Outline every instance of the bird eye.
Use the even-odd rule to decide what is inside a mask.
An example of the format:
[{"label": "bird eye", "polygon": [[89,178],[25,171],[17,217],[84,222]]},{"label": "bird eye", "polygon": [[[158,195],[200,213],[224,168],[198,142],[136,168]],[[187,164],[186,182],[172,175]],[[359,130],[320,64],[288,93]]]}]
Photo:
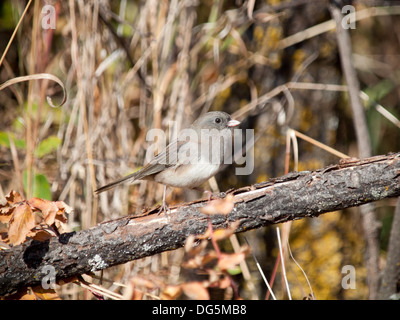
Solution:
[{"label": "bird eye", "polygon": [[222,120],[220,118],[216,118],[215,121],[215,123],[221,123]]}]

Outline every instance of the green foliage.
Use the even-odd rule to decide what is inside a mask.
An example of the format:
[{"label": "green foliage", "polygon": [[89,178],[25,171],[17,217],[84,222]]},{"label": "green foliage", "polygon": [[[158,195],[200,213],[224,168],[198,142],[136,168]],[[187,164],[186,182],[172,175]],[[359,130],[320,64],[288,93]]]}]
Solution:
[{"label": "green foliage", "polygon": [[24,149],[26,148],[26,145],[25,140],[21,139],[15,139],[15,135],[14,134],[2,131],[0,131],[0,145],[5,147],[10,148],[10,138],[13,139],[14,143],[17,148]]},{"label": "green foliage", "polygon": [[46,155],[47,155],[56,150],[61,143],[62,141],[58,137],[54,136],[49,136],[49,137],[40,142],[35,151],[35,155],[40,158],[41,158]]},{"label": "green foliage", "polygon": [[[32,196],[35,197],[48,200],[51,200],[51,194],[50,185],[45,175],[41,174],[35,174],[32,180]],[[26,192],[28,184],[27,179],[27,171],[25,170],[23,174],[23,181],[24,189]]]}]

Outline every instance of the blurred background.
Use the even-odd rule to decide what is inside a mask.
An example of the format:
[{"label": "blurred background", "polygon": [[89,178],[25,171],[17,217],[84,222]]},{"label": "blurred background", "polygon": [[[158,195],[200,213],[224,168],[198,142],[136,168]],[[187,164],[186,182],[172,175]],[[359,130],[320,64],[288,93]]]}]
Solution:
[{"label": "blurred background", "polygon": [[[213,189],[225,190],[246,186],[285,174],[285,160],[288,130],[294,129],[349,156],[359,157],[350,104],[341,67],[334,24],[326,1],[299,0],[227,1],[217,0],[113,1],[109,0],[29,1],[0,1],[0,55],[10,46],[0,68],[0,83],[19,76],[47,73],[57,76],[65,86],[68,101],[60,107],[52,108],[46,100],[48,95],[56,106],[63,98],[62,88],[54,81],[40,80],[20,83],[0,91],[0,193],[2,197],[13,189],[23,194],[26,199],[33,197],[64,201],[74,209],[68,221],[69,230],[86,229],[98,223],[130,214],[138,214],[162,201],[163,186],[152,182],[141,182],[120,187],[95,197],[94,190],[143,166],[149,144],[146,140],[147,131],[155,127],[171,133],[184,128],[205,112],[219,110],[226,111],[242,122],[240,129],[255,129],[254,170],[251,175],[236,176],[234,164],[217,175]],[[400,1],[351,1],[345,2],[360,14],[348,30],[351,36],[353,65],[356,70],[362,92],[373,155],[400,151],[400,108],[399,82],[400,66]],[[293,256],[307,274],[316,299],[367,299],[369,294],[364,252],[365,242],[358,207],[340,212],[328,213],[314,219],[303,219],[292,223],[288,237]],[[183,248],[105,270],[104,277],[129,286],[138,278],[170,285],[182,283],[195,276],[180,268],[185,256]],[[239,243],[243,245],[246,236],[267,277],[272,275],[278,253],[275,226],[238,234]],[[302,139],[297,139],[296,163],[291,150],[289,171],[314,170],[338,162],[340,158]],[[242,268],[232,273],[243,299],[265,299],[266,288],[250,254],[246,260],[249,272],[244,277]],[[385,265],[388,241],[396,200],[389,199],[376,203],[375,212],[380,225],[379,262],[381,270]],[[310,289],[299,267],[287,257],[287,274],[293,299],[309,297]],[[63,299],[94,299],[92,295],[80,287],[66,284],[58,292]],[[343,265],[353,265],[356,271],[356,289],[345,290],[341,285]],[[176,204],[204,196],[190,194],[179,189],[169,189],[167,196],[167,204]],[[279,269],[273,288],[279,298],[285,298]],[[158,297],[161,289],[135,283],[136,288]],[[232,252],[232,244],[227,240],[220,242],[222,251]],[[10,40],[18,22],[28,4],[28,9],[14,38]],[[105,282],[110,291],[123,292],[126,288]],[[225,298],[230,298],[229,288],[221,289]]]}]

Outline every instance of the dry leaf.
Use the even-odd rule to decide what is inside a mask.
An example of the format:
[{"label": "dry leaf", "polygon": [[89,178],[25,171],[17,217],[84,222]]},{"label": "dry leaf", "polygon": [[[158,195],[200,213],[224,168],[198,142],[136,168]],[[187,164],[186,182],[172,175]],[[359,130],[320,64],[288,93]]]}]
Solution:
[{"label": "dry leaf", "polygon": [[158,287],[157,284],[150,280],[139,276],[135,276],[130,279],[130,280],[132,284],[138,287],[149,289],[154,289]]},{"label": "dry leaf", "polygon": [[181,286],[173,285],[168,285],[170,286],[165,287],[160,296],[162,298],[160,299],[169,300],[176,299],[180,295],[182,291]]},{"label": "dry leaf", "polygon": [[44,199],[37,198],[33,198],[28,201],[28,202],[32,207],[42,212],[44,221],[47,225],[51,225],[54,223],[56,215],[58,211],[59,210],[57,206],[54,202]]},{"label": "dry leaf", "polygon": [[246,254],[248,250],[243,250],[243,251],[236,253],[228,254],[222,253],[217,265],[221,270],[226,270],[231,269],[235,267],[242,261],[245,259]]},{"label": "dry leaf", "polygon": [[9,223],[10,219],[11,221],[13,210],[15,209],[12,207],[9,207],[5,208],[0,208],[0,222],[3,223]]},{"label": "dry leaf", "polygon": [[72,212],[72,208],[66,204],[62,201],[51,201],[43,199],[37,198],[31,198],[28,202],[32,207],[42,212],[44,221],[48,225],[53,225],[56,219],[64,223],[68,222],[67,221],[67,216],[64,214]]},{"label": "dry leaf", "polygon": [[37,226],[27,234],[28,237],[39,241],[44,241],[51,238],[51,237],[56,236],[55,232],[48,227],[46,228],[41,226]]},{"label": "dry leaf", "polygon": [[230,194],[223,199],[219,199],[210,201],[206,206],[199,209],[199,211],[205,214],[209,215],[218,214],[222,214],[226,215],[231,212],[234,207],[234,196]]},{"label": "dry leaf", "polygon": [[[8,224],[8,236],[9,242],[15,245],[24,242],[27,236],[39,240],[46,240],[52,236],[56,236],[61,229],[60,225],[67,222],[66,213],[70,213],[73,209],[61,201],[53,201],[37,198],[33,198],[28,201],[24,200],[19,193],[15,191],[11,191],[6,197],[6,202],[0,205],[0,222]],[[56,225],[57,230],[47,227]],[[38,214],[40,212],[43,214]]]},{"label": "dry leaf", "polygon": [[33,293],[37,300],[61,300],[61,299],[54,289],[43,289],[42,286],[37,286],[32,288]]},{"label": "dry leaf", "polygon": [[6,199],[8,204],[13,204],[18,203],[24,201],[24,200],[20,194],[17,191],[11,190],[9,194],[5,196]]},{"label": "dry leaf", "polygon": [[130,300],[142,300],[144,295],[144,292],[140,290],[133,288],[132,294],[130,296]]},{"label": "dry leaf", "polygon": [[1,298],[1,299],[8,300],[36,300],[36,298],[32,291],[29,287],[24,287],[20,289],[15,293]]},{"label": "dry leaf", "polygon": [[24,200],[19,193],[13,190],[9,193],[9,194],[5,196],[6,200],[6,202],[2,204],[0,204],[0,222],[5,223],[9,223],[12,217],[12,214],[15,208],[20,205],[23,200]]},{"label": "dry leaf", "polygon": [[216,280],[210,283],[209,287],[212,288],[216,288],[225,289],[231,286],[231,280],[226,276],[219,278]]},{"label": "dry leaf", "polygon": [[27,235],[35,225],[35,216],[32,211],[31,207],[28,204],[24,203],[15,208],[13,213],[12,218],[9,223],[9,228],[8,232],[9,238],[11,243],[15,245],[20,244],[25,241]]},{"label": "dry leaf", "polygon": [[207,245],[208,243],[209,242],[205,240],[199,241],[200,240],[198,236],[190,235],[187,239],[185,245],[185,251],[192,256],[199,254]]},{"label": "dry leaf", "polygon": [[203,255],[198,255],[193,258],[188,260],[188,261],[183,263],[182,266],[185,268],[197,268],[202,267],[212,261],[216,259],[217,259],[217,255],[214,250],[209,252]]},{"label": "dry leaf", "polygon": [[210,298],[208,291],[201,282],[195,281],[191,282],[185,283],[181,285],[183,291],[190,299],[197,300],[209,300]]},{"label": "dry leaf", "polygon": [[70,214],[73,210],[73,208],[67,205],[65,202],[61,201],[54,201],[55,205],[58,207],[59,211],[57,212],[56,219],[64,223],[68,222],[67,221],[67,218],[65,214],[65,213]]},{"label": "dry leaf", "polygon": [[67,96],[67,92],[65,87],[62,81],[57,77],[51,74],[45,73],[40,73],[38,74],[33,74],[26,76],[15,77],[7,81],[0,85],[0,91],[9,86],[18,83],[31,80],[39,80],[46,79],[54,81],[58,83],[61,87],[63,91],[64,96],[62,101],[61,102],[58,106],[54,105],[50,97],[47,97],[47,101],[50,106],[55,108],[61,106],[66,102]]},{"label": "dry leaf", "polygon": [[218,240],[216,241],[228,238],[233,234],[234,234],[240,224],[240,221],[234,221],[229,227],[225,229],[218,229],[213,232],[213,239]]}]

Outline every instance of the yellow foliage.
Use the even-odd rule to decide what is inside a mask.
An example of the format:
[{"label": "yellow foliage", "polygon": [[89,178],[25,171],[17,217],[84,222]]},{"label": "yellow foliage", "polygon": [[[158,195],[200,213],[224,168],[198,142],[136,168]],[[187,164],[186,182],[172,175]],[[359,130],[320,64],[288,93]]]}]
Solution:
[{"label": "yellow foliage", "polygon": [[216,97],[214,101],[214,106],[217,110],[221,109],[224,104],[229,97],[230,97],[231,93],[231,88],[229,87],[219,92],[219,93]]},{"label": "yellow foliage", "polygon": [[282,38],[282,29],[280,25],[272,25],[266,29],[266,39],[267,37],[269,47],[275,49],[278,47],[279,42]]},{"label": "yellow foliage", "polygon": [[307,56],[305,51],[301,49],[297,49],[293,55],[293,68],[295,72],[299,70],[302,66],[303,62]]},{"label": "yellow foliage", "polygon": [[264,27],[263,29],[260,25],[256,25],[258,26],[255,26],[253,33],[254,38],[256,41],[260,41],[260,43],[263,39],[265,35],[264,34]]},{"label": "yellow foliage", "polygon": [[[332,212],[320,216],[316,219],[304,219],[295,221],[292,226],[289,243],[294,257],[303,269],[307,276],[310,282],[314,293],[317,299],[337,299],[342,296],[346,299],[363,299],[367,297],[368,291],[365,282],[365,268],[363,264],[362,253],[362,247],[359,240],[360,235],[356,232],[354,228],[348,227],[349,225],[341,212]],[[287,258],[287,275],[293,299],[302,299],[310,294],[310,290],[304,275],[291,258]],[[356,270],[356,289],[343,289],[341,283],[345,274],[341,274],[343,265],[353,265]],[[349,252],[347,248],[348,241],[353,243],[349,246],[353,248],[358,242],[350,240],[355,237],[358,239],[359,250]]]}]

